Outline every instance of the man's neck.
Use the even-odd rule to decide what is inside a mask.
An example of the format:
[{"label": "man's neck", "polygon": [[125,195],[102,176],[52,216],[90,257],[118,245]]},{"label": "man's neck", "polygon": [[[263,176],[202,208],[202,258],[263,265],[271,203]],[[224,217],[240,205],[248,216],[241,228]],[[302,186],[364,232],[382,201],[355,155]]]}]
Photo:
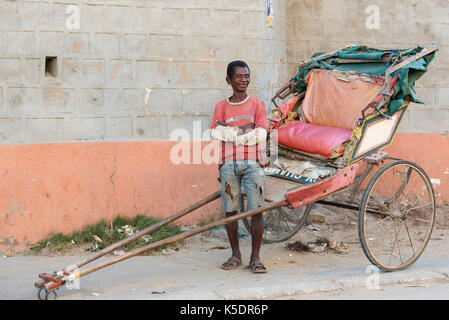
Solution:
[{"label": "man's neck", "polygon": [[247,97],[247,93],[245,92],[234,92],[232,96],[229,99],[230,102],[237,103],[242,101],[246,99]]}]

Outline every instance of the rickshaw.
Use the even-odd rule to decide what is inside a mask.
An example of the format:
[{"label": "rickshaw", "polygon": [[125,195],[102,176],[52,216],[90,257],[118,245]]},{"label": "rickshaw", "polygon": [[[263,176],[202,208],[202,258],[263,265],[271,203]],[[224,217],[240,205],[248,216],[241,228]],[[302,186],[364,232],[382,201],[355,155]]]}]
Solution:
[{"label": "rickshaw", "polygon": [[[436,216],[435,197],[431,181],[421,167],[416,163],[391,157],[382,149],[391,144],[410,102],[421,103],[414,90],[415,82],[426,72],[438,49],[436,45],[406,49],[380,49],[354,45],[329,52],[314,54],[309,60],[300,62],[297,74],[277,91],[272,100],[275,107],[269,120],[269,138],[267,150],[270,160],[270,165],[264,168],[265,178],[264,193],[266,202],[264,207],[245,212],[243,200],[240,213],[133,250],[111,260],[82,270],[80,268],[157,229],[180,218],[220,197],[220,190],[167,218],[137,233],[106,248],[86,259],[52,274],[46,273],[39,274],[40,280],[35,283],[39,299],[56,298],[56,290],[64,285],[98,270],[148,251],[241,219],[249,231],[250,227],[248,220],[252,215],[264,213],[264,243],[285,241],[296,234],[304,224],[310,213],[312,204],[316,203],[358,210],[358,232],[361,245],[366,256],[372,264],[385,271],[401,270],[413,264],[423,252],[431,236]],[[343,202],[329,201],[325,199],[345,191],[349,194]]]}]

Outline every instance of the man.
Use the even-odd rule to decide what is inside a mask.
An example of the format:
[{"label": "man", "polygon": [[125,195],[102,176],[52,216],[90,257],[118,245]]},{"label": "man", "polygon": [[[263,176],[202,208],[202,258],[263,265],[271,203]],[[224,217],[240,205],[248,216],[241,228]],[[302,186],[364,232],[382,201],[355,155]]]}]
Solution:
[{"label": "man", "polygon": [[[247,197],[247,211],[251,210],[264,205],[264,194],[263,189],[264,181],[263,171],[261,164],[264,160],[265,152],[264,147],[267,135],[267,117],[264,102],[256,97],[247,96],[247,89],[250,82],[250,71],[248,65],[242,61],[233,61],[228,65],[226,81],[233,88],[233,95],[229,98],[221,101],[216,105],[211,126],[211,137],[222,141],[220,173],[222,208],[228,218],[236,214],[240,208],[241,194],[241,184],[243,183]],[[264,226],[262,213],[251,216],[252,250],[249,266],[253,273],[263,273],[267,271],[260,259],[259,255],[262,239]],[[232,256],[221,267],[226,270],[233,270],[242,264],[238,235],[238,221],[225,225],[232,250]]]}]

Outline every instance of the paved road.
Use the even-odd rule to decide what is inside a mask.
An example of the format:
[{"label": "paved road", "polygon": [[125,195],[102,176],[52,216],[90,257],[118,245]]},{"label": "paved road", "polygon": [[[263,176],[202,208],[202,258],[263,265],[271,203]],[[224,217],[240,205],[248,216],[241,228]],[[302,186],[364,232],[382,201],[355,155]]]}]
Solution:
[{"label": "paved road", "polygon": [[301,294],[297,295],[280,297],[275,298],[279,300],[449,300],[449,280],[441,279],[434,281],[427,281],[408,283],[401,283],[381,285],[377,288],[357,287],[348,288],[340,290],[324,293]]},{"label": "paved road", "polygon": [[[429,287],[419,287],[424,290],[431,289],[434,283],[442,282],[437,299],[448,299],[444,294],[449,278],[449,258],[423,255],[415,264],[404,271],[372,273],[370,265],[360,249],[347,255],[300,253],[292,253],[285,248],[283,243],[263,246],[263,256],[269,271],[265,274],[253,274],[244,266],[236,270],[230,271],[220,270],[219,265],[229,257],[229,250],[212,250],[206,251],[191,250],[169,251],[168,255],[150,256],[139,256],[93,273],[79,280],[79,289],[62,288],[58,292],[58,299],[192,299],[196,300],[209,299],[242,299],[307,298],[341,298],[340,292],[354,292],[344,298],[382,298],[410,291],[413,285],[429,285]],[[17,256],[15,257],[0,257],[0,299],[36,299],[36,290],[33,286],[39,273],[56,271],[84,258],[77,256],[44,257],[40,256]],[[242,241],[242,252],[245,258],[249,256],[250,241]],[[375,286],[377,283],[381,289],[366,291],[367,286]]]}]

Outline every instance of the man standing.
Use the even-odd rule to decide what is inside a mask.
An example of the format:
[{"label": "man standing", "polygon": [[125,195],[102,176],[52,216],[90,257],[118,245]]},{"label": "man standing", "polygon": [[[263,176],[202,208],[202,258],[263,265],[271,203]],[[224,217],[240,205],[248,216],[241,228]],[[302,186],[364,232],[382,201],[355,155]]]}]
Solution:
[{"label": "man standing", "polygon": [[[267,117],[264,102],[256,97],[247,96],[247,89],[250,82],[250,71],[248,65],[242,61],[233,61],[228,65],[226,81],[233,88],[233,95],[229,98],[221,101],[216,105],[211,126],[211,137],[222,141],[220,173],[222,208],[228,218],[236,214],[240,208],[241,194],[241,184],[243,183],[247,197],[247,211],[251,210],[264,205],[264,177],[261,165],[265,159],[265,146],[267,134]],[[262,213],[251,216],[252,250],[249,266],[253,273],[263,273],[267,271],[260,259],[259,255],[262,239],[264,226]],[[238,235],[238,221],[225,225],[232,250],[232,256],[221,267],[226,270],[233,270],[242,264]]]}]

